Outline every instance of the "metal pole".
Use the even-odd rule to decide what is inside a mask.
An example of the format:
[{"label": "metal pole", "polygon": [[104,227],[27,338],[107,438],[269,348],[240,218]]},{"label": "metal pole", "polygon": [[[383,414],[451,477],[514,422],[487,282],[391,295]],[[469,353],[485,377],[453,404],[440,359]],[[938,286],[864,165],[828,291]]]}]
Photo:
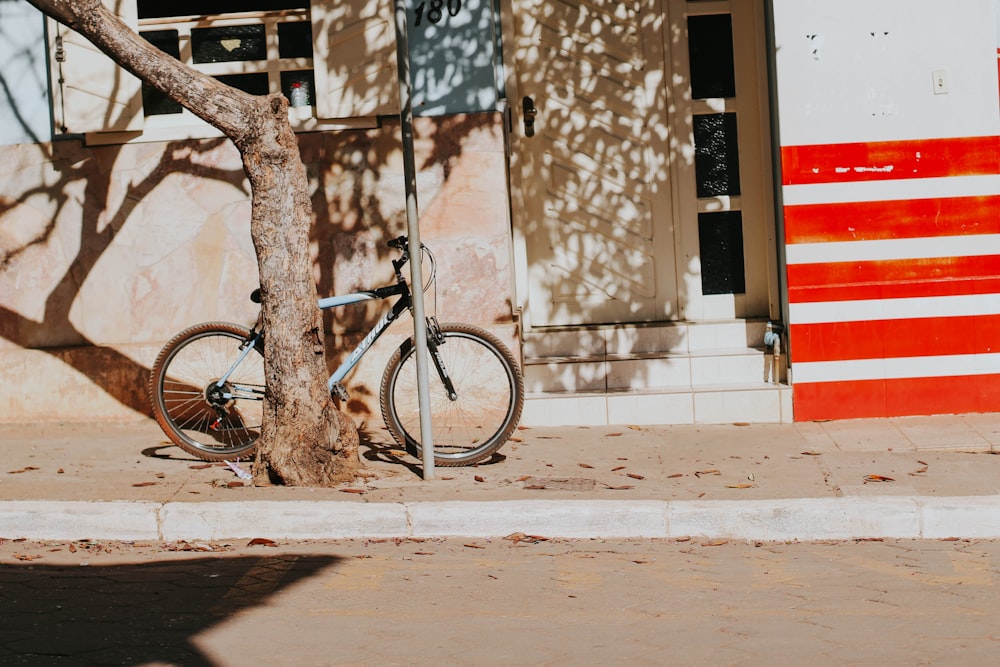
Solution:
[{"label": "metal pole", "polygon": [[423,479],[429,480],[434,478],[434,456],[431,425],[426,320],[424,306],[416,183],[416,176],[413,135],[413,120],[407,25],[407,0],[394,0],[399,90],[401,106],[400,114],[404,168],[408,238],[411,272],[411,281],[418,396],[423,467]]}]

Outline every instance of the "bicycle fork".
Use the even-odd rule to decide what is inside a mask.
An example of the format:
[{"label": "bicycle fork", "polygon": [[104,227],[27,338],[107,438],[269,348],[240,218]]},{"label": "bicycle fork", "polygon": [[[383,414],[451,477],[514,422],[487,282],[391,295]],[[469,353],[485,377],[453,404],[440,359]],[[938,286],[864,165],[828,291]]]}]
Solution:
[{"label": "bicycle fork", "polygon": [[[230,403],[237,398],[251,398],[255,400],[263,400],[263,394],[253,388],[237,385],[229,385],[229,379],[255,347],[262,334],[255,326],[239,348],[240,352],[236,359],[226,372],[206,389],[205,398],[217,414],[216,419],[209,425],[209,429],[214,431],[219,429],[229,414]],[[233,409],[238,413],[240,412],[234,404]]]},{"label": "bicycle fork", "polygon": [[458,396],[453,383],[448,373],[438,347],[446,342],[435,316],[427,317],[427,336],[428,350],[434,362],[435,368],[448,396],[449,400],[456,401]]}]

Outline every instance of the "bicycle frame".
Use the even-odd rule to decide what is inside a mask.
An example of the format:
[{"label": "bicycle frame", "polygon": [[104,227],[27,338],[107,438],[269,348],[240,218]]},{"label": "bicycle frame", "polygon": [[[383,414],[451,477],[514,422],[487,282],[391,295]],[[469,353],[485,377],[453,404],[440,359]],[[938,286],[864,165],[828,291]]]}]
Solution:
[{"label": "bicycle frame", "polygon": [[[328,391],[344,400],[348,398],[342,382],[385,331],[404,312],[412,308],[410,288],[402,276],[401,269],[409,259],[405,251],[401,258],[392,262],[397,280],[395,284],[375,289],[318,299],[317,304],[321,311],[371,300],[382,300],[396,296],[400,297],[376,323],[340,366],[329,377],[327,383]],[[263,329],[256,326],[251,330],[251,334],[241,345],[240,354],[224,375],[215,382],[216,388],[220,390],[228,383],[231,376],[264,335]],[[457,397],[453,386],[436,347],[434,337],[430,336],[429,345],[434,364],[449,396],[453,401]],[[234,385],[233,392],[248,392],[248,395],[221,394],[224,399],[240,398],[263,400],[260,390]],[[255,291],[252,300],[259,300]],[[431,328],[437,330],[435,321]]]},{"label": "bicycle frame", "polygon": [[341,382],[385,331],[402,313],[410,309],[411,301],[409,289],[404,281],[393,286],[362,292],[324,298],[318,301],[319,308],[324,310],[369,300],[385,299],[397,294],[401,297],[392,304],[391,308],[380,318],[369,332],[328,379],[327,383],[329,392],[338,391]]}]

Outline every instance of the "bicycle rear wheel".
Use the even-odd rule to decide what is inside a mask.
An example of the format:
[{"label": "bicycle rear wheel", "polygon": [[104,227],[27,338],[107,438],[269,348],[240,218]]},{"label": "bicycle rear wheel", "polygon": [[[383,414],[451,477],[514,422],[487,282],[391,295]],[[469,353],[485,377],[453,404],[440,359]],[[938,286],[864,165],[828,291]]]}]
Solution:
[{"label": "bicycle rear wheel", "polygon": [[221,386],[217,383],[234,364],[241,353],[240,346],[251,333],[248,329],[234,324],[215,322],[197,325],[179,333],[161,349],[151,371],[149,390],[155,418],[170,440],[185,451],[202,459],[212,461],[231,460],[250,456],[260,433],[265,385],[262,342],[258,340],[255,347]]},{"label": "bicycle rear wheel", "polygon": [[[517,425],[523,407],[524,395],[522,374],[509,349],[497,338],[485,330],[467,324],[445,324],[440,327],[443,342],[430,342],[429,378],[433,445],[436,466],[472,465],[489,457],[506,442]],[[416,359],[414,343],[411,338],[400,346],[389,361],[381,382],[380,402],[384,420],[395,440],[416,456],[421,456],[419,409],[416,376]],[[449,395],[436,368],[435,351],[455,389],[455,397]]]}]

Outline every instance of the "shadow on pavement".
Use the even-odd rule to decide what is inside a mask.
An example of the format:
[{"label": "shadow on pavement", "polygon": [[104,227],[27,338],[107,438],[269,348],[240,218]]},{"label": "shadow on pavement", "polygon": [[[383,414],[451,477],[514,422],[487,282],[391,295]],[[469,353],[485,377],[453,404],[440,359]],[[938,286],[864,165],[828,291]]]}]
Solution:
[{"label": "shadow on pavement", "polygon": [[264,604],[271,596],[343,560],[336,556],[278,554],[274,557],[228,557],[222,552],[214,557],[183,558],[122,565],[84,565],[86,561],[73,565],[5,564],[0,567],[0,663],[7,665],[110,665],[165,664],[205,667],[223,664],[222,657],[207,654],[197,646],[196,637],[244,610]]}]

